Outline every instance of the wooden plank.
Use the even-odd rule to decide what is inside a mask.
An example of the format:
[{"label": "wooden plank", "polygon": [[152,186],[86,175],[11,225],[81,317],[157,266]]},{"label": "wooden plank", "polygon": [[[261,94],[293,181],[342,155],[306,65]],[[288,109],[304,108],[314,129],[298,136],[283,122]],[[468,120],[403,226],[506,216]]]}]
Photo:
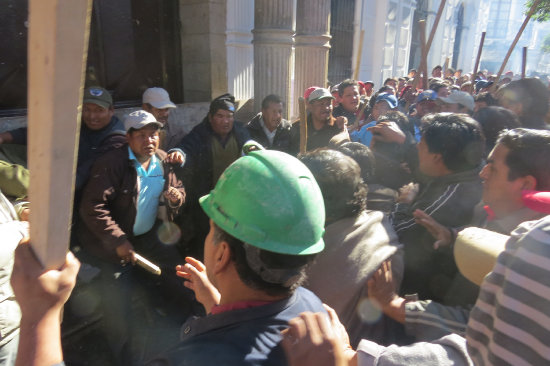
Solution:
[{"label": "wooden plank", "polygon": [[85,67],[86,63],[91,7],[91,0],[29,0],[28,77],[28,158],[30,173],[29,199],[31,203],[30,224],[30,234],[36,254],[46,268],[55,268],[64,263],[69,244],[78,139]]}]

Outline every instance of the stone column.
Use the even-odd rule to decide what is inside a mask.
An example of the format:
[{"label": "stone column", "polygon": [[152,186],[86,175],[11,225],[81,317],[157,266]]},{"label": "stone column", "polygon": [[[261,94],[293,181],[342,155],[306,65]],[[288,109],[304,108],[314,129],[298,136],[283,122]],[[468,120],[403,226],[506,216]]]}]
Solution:
[{"label": "stone column", "polygon": [[[295,74],[294,89],[295,99],[302,95],[305,89],[311,86],[317,86],[326,87],[327,82],[328,62],[331,35],[330,34],[330,24],[331,0],[297,0],[297,16],[295,42]],[[298,116],[298,108],[297,103],[294,103],[292,116]]]},{"label": "stone column", "polygon": [[253,98],[254,93],[253,86],[253,60],[252,31],[254,24],[254,0],[227,0],[227,29],[226,34],[228,87],[228,91],[234,95],[237,100],[244,101]]},{"label": "stone column", "polygon": [[290,81],[293,39],[293,30],[294,0],[255,0],[255,10],[253,35],[254,53],[254,106],[256,112],[260,110],[262,98],[270,94],[278,94],[285,103],[286,112],[284,117],[288,116],[288,108],[290,104]]}]

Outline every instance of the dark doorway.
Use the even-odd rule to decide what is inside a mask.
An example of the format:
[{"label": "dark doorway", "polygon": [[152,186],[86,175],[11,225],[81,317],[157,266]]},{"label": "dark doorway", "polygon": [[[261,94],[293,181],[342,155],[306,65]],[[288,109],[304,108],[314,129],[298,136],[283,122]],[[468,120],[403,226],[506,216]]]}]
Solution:
[{"label": "dark doorway", "polygon": [[[116,107],[141,105],[141,94],[147,87],[160,86],[168,90],[173,101],[179,103],[183,102],[181,66],[181,50],[178,0],[159,0],[155,1],[143,0],[94,0],[93,5],[86,75],[86,86],[100,85],[112,92]],[[21,115],[26,114],[27,98],[27,36],[28,1],[5,0],[0,10],[0,94],[0,116]]]},{"label": "dark doorway", "polygon": [[331,48],[329,52],[328,78],[329,82],[333,85],[345,79],[352,77],[352,57],[353,49],[354,27],[355,0],[331,0],[331,19],[330,32],[332,37],[331,42]]}]

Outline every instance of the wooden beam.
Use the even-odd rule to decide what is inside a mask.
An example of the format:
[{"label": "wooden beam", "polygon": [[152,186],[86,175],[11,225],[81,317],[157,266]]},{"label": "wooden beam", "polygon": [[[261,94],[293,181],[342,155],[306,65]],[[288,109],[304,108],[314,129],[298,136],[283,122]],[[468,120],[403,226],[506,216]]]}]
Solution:
[{"label": "wooden beam", "polygon": [[64,263],[69,244],[78,139],[84,76],[87,54],[91,8],[91,0],[29,0],[28,77],[28,154],[30,177],[29,198],[31,203],[30,232],[34,250],[44,266],[48,268],[55,268]]},{"label": "wooden beam", "polygon": [[541,2],[541,0],[535,0],[532,5],[528,13],[527,14],[525,19],[517,33],[507,53],[499,70],[495,81],[493,85],[496,86],[505,68],[510,56],[529,21],[534,13],[535,13],[536,9]]},{"label": "wooden beam", "polygon": [[521,77],[523,80],[526,76],[526,72],[527,56],[527,47],[523,47],[522,51],[522,68]]},{"label": "wooden beam", "polygon": [[421,46],[421,65],[420,70],[422,74],[422,89],[426,90],[429,88],[428,81],[428,75],[427,58],[429,50],[426,43],[426,22],[423,20],[419,21],[419,26]]},{"label": "wooden beam", "polygon": [[482,49],[483,49],[486,32],[482,32],[480,42],[476,59],[471,82],[471,86],[470,91],[471,89],[471,95],[475,89],[475,81],[477,74],[479,66],[482,53]]},{"label": "wooden beam", "polygon": [[358,80],[359,71],[362,55],[362,50],[364,39],[365,30],[361,30],[360,33],[359,43],[358,48],[358,52],[357,54],[355,67],[353,75],[353,80]]},{"label": "wooden beam", "polygon": [[438,9],[438,11],[435,18],[434,23],[430,32],[429,38],[428,39],[426,45],[427,52],[429,52],[432,43],[435,36],[436,31],[441,17],[446,3],[446,0],[442,0]]},{"label": "wooden beam", "polygon": [[299,103],[299,109],[300,131],[300,153],[305,153],[307,150],[307,142],[308,138],[307,133],[307,112],[306,101],[303,97],[299,97],[298,101]]}]

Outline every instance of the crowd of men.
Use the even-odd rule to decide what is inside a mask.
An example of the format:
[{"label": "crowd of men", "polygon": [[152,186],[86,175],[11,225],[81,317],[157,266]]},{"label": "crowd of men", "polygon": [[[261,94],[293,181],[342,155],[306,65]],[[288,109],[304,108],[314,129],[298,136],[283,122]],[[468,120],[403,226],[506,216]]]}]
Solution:
[{"label": "crowd of men", "polygon": [[[42,272],[27,241],[17,247],[12,279],[15,295],[8,284],[12,254],[7,255],[0,278],[3,292],[2,308],[17,313],[15,298],[20,304],[22,319],[2,327],[0,359],[14,365],[19,338],[19,364],[53,365],[63,362],[60,338],[89,317],[77,296],[90,289],[100,315],[97,334],[105,341],[111,364],[188,365],[380,365],[421,364],[425,365],[548,364],[550,355],[546,340],[550,335],[550,200],[550,132],[546,123],[550,93],[538,78],[519,79],[509,72],[501,81],[481,73],[475,76],[436,66],[426,88],[420,89],[412,69],[407,77],[387,79],[377,91],[372,81],[345,80],[329,88],[312,86],[303,93],[308,113],[293,123],[283,118],[284,103],[277,94],[264,97],[259,113],[246,124],[234,120],[238,105],[233,96],[225,93],[212,101],[205,119],[184,136],[168,123],[170,111],[176,107],[165,90],[154,86],[144,91],[142,108],[119,120],[114,114],[112,97],[106,89],[94,86],[85,89],[78,157],[71,249],[83,265],[70,253],[59,271]],[[463,228],[472,226],[510,236],[492,272],[479,284],[457,268],[454,249]],[[10,240],[10,252],[22,238],[25,204],[18,211],[1,195],[1,230]],[[10,162],[2,166],[1,191],[14,198],[25,197],[24,167]],[[156,342],[145,336],[161,318],[182,329],[180,334]],[[160,267],[160,276],[135,265],[143,256]],[[23,142],[24,129],[1,135],[5,142]],[[68,364],[82,362],[74,346],[64,354]],[[65,301],[69,303],[60,332],[58,321]],[[76,289],[69,299],[77,271]]]}]

